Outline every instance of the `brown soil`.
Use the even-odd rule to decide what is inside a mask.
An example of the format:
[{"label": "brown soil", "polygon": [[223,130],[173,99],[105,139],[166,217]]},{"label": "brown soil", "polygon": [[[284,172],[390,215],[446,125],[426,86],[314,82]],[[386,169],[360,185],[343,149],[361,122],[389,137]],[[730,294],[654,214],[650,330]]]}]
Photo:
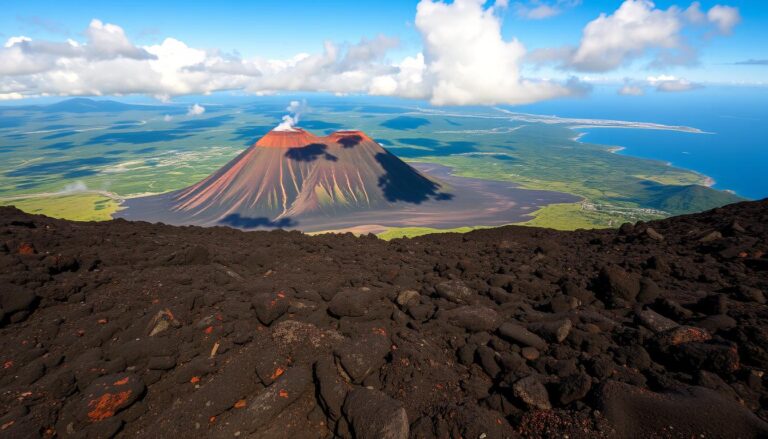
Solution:
[{"label": "brown soil", "polygon": [[28,215],[10,207],[0,210],[0,437],[149,437],[358,438],[643,437],[768,437],[768,365],[768,201],[737,204],[701,214],[623,226],[618,230],[563,232],[534,228],[510,227],[386,242],[371,236],[333,235],[309,236],[296,232],[244,232],[227,228],[176,227],[121,220],[99,223],[76,223]]}]

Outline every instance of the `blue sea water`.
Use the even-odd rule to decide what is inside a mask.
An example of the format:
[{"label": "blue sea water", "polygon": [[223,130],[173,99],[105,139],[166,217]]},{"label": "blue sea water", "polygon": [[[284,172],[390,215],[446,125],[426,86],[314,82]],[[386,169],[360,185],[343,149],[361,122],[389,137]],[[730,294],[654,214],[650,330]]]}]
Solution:
[{"label": "blue sea water", "polygon": [[734,191],[745,198],[758,199],[768,197],[768,87],[710,87],[682,93],[663,93],[653,92],[641,97],[618,96],[613,88],[596,90],[588,100],[562,100],[515,107],[514,111],[579,118],[593,118],[648,122],[695,127],[713,134],[696,134],[681,132],[628,129],[585,129],[581,141],[585,142],[624,147],[621,154],[669,162],[674,166],[697,171],[716,180],[715,188]]}]

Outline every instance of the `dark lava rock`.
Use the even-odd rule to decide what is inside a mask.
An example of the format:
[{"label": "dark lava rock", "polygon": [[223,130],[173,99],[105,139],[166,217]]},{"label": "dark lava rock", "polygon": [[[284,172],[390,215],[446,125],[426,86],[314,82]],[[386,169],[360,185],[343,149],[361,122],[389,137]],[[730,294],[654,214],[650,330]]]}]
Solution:
[{"label": "dark lava rock", "polygon": [[510,341],[521,344],[521,345],[534,347],[541,350],[546,349],[547,343],[541,338],[520,325],[515,323],[505,322],[498,329],[499,334]]},{"label": "dark lava rock", "polygon": [[476,351],[477,356],[480,364],[483,369],[490,377],[494,378],[501,372],[501,368],[497,361],[497,354],[494,350],[487,346],[479,346]]},{"label": "dark lava rock", "polygon": [[649,309],[639,311],[636,313],[639,323],[655,332],[663,332],[680,326],[675,322]]},{"label": "dark lava rock", "polygon": [[600,388],[598,399],[599,406],[619,437],[694,437],[709,436],[711,432],[717,432],[724,437],[742,438],[765,437],[768,433],[768,425],[734,401],[726,399],[714,391],[701,387],[690,387],[663,394],[655,393],[633,386],[615,381],[609,381]]},{"label": "dark lava rock", "polygon": [[391,398],[382,392],[371,389],[359,388],[350,392],[344,404],[344,412],[352,427],[355,437],[364,438],[399,439],[407,439],[409,435],[409,424],[407,414],[401,403]]},{"label": "dark lava rock", "polygon": [[766,298],[763,292],[759,289],[743,285],[739,285],[736,296],[741,300],[749,302],[755,302],[759,304],[766,304]]},{"label": "dark lava rock", "polygon": [[715,294],[713,295],[708,295],[697,302],[695,306],[697,310],[705,314],[712,315],[719,315],[726,314],[728,310],[728,304],[726,296],[722,294]]},{"label": "dark lava rock", "polygon": [[344,290],[337,293],[330,302],[328,308],[329,312],[338,317],[342,317],[346,316],[353,317],[362,316],[368,313],[370,304],[378,298],[370,289],[364,287],[359,289]]},{"label": "dark lava rock", "polygon": [[4,314],[9,316],[18,312],[27,312],[32,310],[36,303],[37,299],[36,295],[31,291],[25,288],[14,285],[6,284],[4,285],[0,285],[0,308]]},{"label": "dark lava rock", "polygon": [[438,296],[455,303],[463,304],[470,302],[475,293],[461,281],[457,280],[453,280],[451,281],[443,282],[436,285],[435,288]]},{"label": "dark lava rock", "polygon": [[326,356],[317,361],[314,371],[318,385],[320,398],[323,408],[331,419],[335,421],[339,419],[342,415],[342,408],[350,387],[339,374],[338,369],[332,356]]},{"label": "dark lava rock", "polygon": [[578,374],[571,375],[562,380],[558,385],[559,402],[564,405],[583,398],[589,393],[592,385],[592,381],[590,377],[583,373],[576,373]]},{"label": "dark lava rock", "polygon": [[608,303],[614,305],[619,304],[619,300],[628,303],[634,303],[640,291],[640,277],[615,266],[606,266],[601,269],[597,282],[601,293]]},{"label": "dark lava rock", "polygon": [[385,363],[386,356],[389,354],[391,342],[386,334],[374,333],[369,333],[344,343],[335,349],[335,353],[338,358],[343,369],[347,373],[354,383],[358,384],[362,382],[368,375],[377,370]]},{"label": "dark lava rock", "polygon": [[543,410],[548,410],[552,408],[546,387],[534,376],[530,375],[515,382],[512,388],[514,395],[524,403],[533,408]]},{"label": "dark lava rock", "polygon": [[216,437],[234,437],[253,432],[267,423],[295,401],[311,387],[312,379],[312,369],[307,366],[294,366],[281,375],[274,383],[262,391],[243,409],[235,412],[227,424],[222,424],[217,428]]},{"label": "dark lava rock", "polygon": [[[768,309],[764,303],[768,274],[768,201],[739,203],[699,214],[625,226],[623,234],[611,229],[562,232],[538,228],[506,227],[388,241],[335,234],[307,236],[295,231],[243,232],[225,228],[178,227],[120,220],[105,222],[66,222],[0,207],[0,437],[295,437],[299,438],[356,437],[573,437],[766,437],[768,390]],[[717,229],[724,237],[703,244],[697,239]],[[665,236],[663,242],[650,237],[648,227]]]},{"label": "dark lava rock", "polygon": [[288,310],[289,302],[285,292],[278,292],[274,293],[260,293],[253,296],[252,303],[258,318],[263,324],[268,325],[281,316]]},{"label": "dark lava rock", "polygon": [[499,325],[501,319],[497,312],[490,308],[481,306],[465,306],[442,312],[439,316],[443,317],[450,323],[454,325],[468,330],[473,332],[490,331],[494,331]]},{"label": "dark lava rock", "polygon": [[568,319],[563,320],[533,323],[528,325],[528,329],[539,335],[549,342],[558,343],[562,343],[568,336],[573,326],[572,322]]}]

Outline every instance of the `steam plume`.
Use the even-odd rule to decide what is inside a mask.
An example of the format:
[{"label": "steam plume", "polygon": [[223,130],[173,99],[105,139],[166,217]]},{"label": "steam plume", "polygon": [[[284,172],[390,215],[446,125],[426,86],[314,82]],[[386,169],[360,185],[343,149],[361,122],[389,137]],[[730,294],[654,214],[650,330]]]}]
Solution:
[{"label": "steam plume", "polygon": [[301,116],[307,109],[306,100],[299,101],[295,100],[290,102],[289,106],[286,109],[290,114],[283,116],[282,121],[274,130],[277,131],[295,131],[295,127],[299,122]]}]

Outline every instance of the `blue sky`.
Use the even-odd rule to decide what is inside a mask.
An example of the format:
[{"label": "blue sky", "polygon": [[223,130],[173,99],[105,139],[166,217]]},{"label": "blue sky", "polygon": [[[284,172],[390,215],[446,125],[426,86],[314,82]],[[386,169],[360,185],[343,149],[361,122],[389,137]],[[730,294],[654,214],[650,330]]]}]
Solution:
[{"label": "blue sky", "polygon": [[[134,1],[106,2],[24,1],[6,2],[0,15],[0,41],[22,36],[38,41],[62,42],[70,38],[81,43],[87,40],[85,31],[93,19],[119,26],[131,44],[140,47],[160,44],[169,36],[190,47],[244,58],[288,59],[299,53],[321,54],[324,41],[332,41],[345,51],[344,43],[357,43],[363,38],[373,39],[382,34],[399,40],[397,47],[389,47],[376,61],[376,65],[399,64],[404,58],[431,51],[423,42],[427,32],[439,33],[436,29],[416,25],[417,1],[380,1],[296,0],[289,3],[274,1],[222,1]],[[519,61],[507,65],[519,69],[522,76],[565,81],[571,76],[593,81],[607,80],[617,82],[630,78],[637,83],[649,77],[682,78],[690,84],[725,83],[766,84],[768,65],[733,65],[741,60],[768,60],[768,3],[756,0],[732,2],[724,1],[700,1],[703,13],[720,4],[738,8],[739,21],[727,34],[716,34],[712,27],[687,25],[679,34],[697,54],[695,63],[648,68],[656,49],[652,47],[641,56],[629,58],[611,70],[597,72],[567,69],[556,63],[532,64]],[[535,0],[520,2],[509,0],[509,4],[497,7],[494,14],[501,26],[501,37],[508,42],[516,38],[524,45],[528,55],[537,50],[578,46],[585,26],[602,14],[613,14],[622,3],[617,1]],[[67,94],[60,86],[46,88],[38,83],[18,85],[18,74],[13,82],[0,70],[0,79],[6,79],[6,96],[34,96],[36,90],[46,93]],[[76,90],[71,94],[130,94],[143,88],[132,85],[123,90],[113,86],[96,90]],[[523,13],[543,4],[549,5],[560,12],[546,19],[531,19]],[[655,9],[662,12],[675,5],[682,10],[690,6],[692,2],[655,1]],[[387,85],[385,92],[403,96],[410,93],[398,83],[397,87]],[[453,54],[434,54],[440,50],[432,49],[430,59],[443,56],[450,60]],[[184,87],[169,90],[168,95],[183,94]],[[237,88],[246,83],[228,78],[233,88]],[[324,91],[348,93],[344,87],[331,88]],[[266,85],[250,86],[251,91],[262,92]],[[509,93],[511,104],[521,94]],[[300,84],[299,88],[314,91],[311,85]],[[493,7],[493,1],[484,5],[486,11]],[[422,93],[427,99],[434,98],[433,93]],[[258,63],[252,68],[263,71],[264,67]],[[148,88],[146,94],[162,95]],[[467,56],[457,55],[464,63]],[[424,71],[431,71],[432,66],[426,65]],[[543,96],[557,93],[549,90]],[[4,91],[0,81],[0,95]]]}]

